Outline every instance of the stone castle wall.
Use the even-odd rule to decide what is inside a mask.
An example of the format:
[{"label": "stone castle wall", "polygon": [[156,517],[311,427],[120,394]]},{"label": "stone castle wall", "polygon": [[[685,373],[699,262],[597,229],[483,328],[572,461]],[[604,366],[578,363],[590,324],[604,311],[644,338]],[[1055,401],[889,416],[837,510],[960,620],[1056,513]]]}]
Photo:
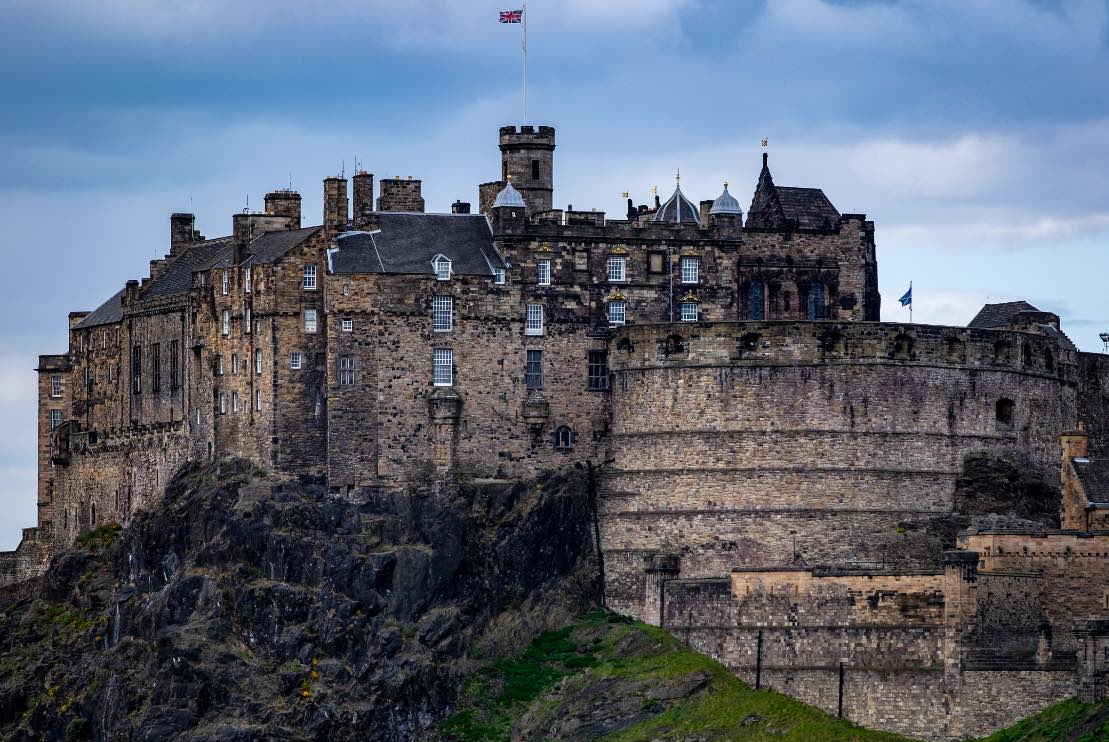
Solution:
[{"label": "stone castle wall", "polygon": [[[1025,366],[1005,349],[1029,344],[1039,352],[1055,348],[1048,338],[1020,333],[874,323],[847,324],[769,322],[627,327],[614,338],[609,362],[614,375],[610,455],[616,462],[604,472],[601,521],[609,595],[617,609],[640,616],[643,591],[642,555],[657,552],[683,555],[683,577],[723,577],[734,567],[899,560],[899,530],[950,512],[955,481],[967,452],[1019,445],[1058,478],[1057,433],[1075,424],[1076,405],[1072,366],[1064,362]],[[999,401],[1012,401],[1012,421],[997,419]]]}]

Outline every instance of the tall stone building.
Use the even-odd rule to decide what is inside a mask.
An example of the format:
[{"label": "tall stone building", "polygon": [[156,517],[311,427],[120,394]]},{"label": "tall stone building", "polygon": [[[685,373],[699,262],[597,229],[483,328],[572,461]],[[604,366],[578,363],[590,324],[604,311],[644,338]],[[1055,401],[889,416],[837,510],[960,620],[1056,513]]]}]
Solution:
[{"label": "tall stone building", "polygon": [[[70,314],[68,352],[39,358],[39,526],[26,530],[19,551],[0,556],[0,582],[35,576],[52,555],[98,524],[129,521],[187,460],[236,455],[278,472],[325,477],[332,494],[356,500],[429,483],[447,491],[460,476],[513,479],[589,461],[601,467],[598,517],[608,606],[668,628],[757,684],[769,684],[863,724],[936,739],[977,735],[1068,694],[1105,695],[1109,598],[1075,586],[1105,578],[1109,549],[1109,357],[1078,352],[1052,315],[1023,302],[988,306],[965,328],[881,322],[874,223],[861,214],[841,214],[820,189],[778,186],[764,157],[747,216],[726,183],[717,197],[694,202],[676,182],[671,196],[620,213],[554,208],[555,129],[512,125],[499,129],[500,178],[478,186],[477,214],[461,199],[445,214],[426,213],[419,179],[386,178],[359,171],[352,179],[326,178],[321,224],[303,227],[299,193],[268,193],[264,213],[235,213],[228,236],[205,239],[191,214],[171,215],[169,252],[93,311]],[[1013,450],[1063,485],[1062,531],[963,533],[956,550],[909,548],[952,513],[957,480],[968,455]]]}]

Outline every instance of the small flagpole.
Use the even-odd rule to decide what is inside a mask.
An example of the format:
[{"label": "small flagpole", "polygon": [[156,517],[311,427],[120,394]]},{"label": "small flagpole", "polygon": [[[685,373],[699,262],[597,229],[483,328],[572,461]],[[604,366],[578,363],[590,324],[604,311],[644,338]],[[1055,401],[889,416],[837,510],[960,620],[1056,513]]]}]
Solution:
[{"label": "small flagpole", "polygon": [[913,322],[913,300],[914,298],[912,294],[913,283],[914,282],[910,281],[910,299],[909,303],[910,315],[910,324],[914,323]]},{"label": "small flagpole", "polygon": [[522,9],[523,21],[523,120],[524,125],[528,124],[527,105],[527,15],[527,6],[525,1]]}]

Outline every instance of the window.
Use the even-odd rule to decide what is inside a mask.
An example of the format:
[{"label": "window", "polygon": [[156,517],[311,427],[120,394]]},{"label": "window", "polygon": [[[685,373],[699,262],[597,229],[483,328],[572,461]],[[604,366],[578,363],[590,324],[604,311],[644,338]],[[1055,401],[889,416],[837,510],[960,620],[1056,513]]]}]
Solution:
[{"label": "window", "polygon": [[316,266],[313,264],[306,264],[303,269],[303,279],[302,284],[304,290],[316,290],[317,284]]},{"label": "window", "polygon": [[237,413],[239,410],[239,400],[237,391],[233,391],[231,395],[231,408],[233,413]]},{"label": "window", "polygon": [[141,345],[137,345],[133,347],[132,356],[132,385],[134,394],[141,394],[142,390],[142,386],[141,382],[142,376],[142,354]]},{"label": "window", "polygon": [[62,411],[56,409],[50,411],[51,428],[55,428],[59,426],[62,422]]},{"label": "window", "polygon": [[230,332],[230,310],[225,309],[222,313],[221,320],[221,334],[224,336],[228,336]]},{"label": "window", "polygon": [[506,268],[494,268],[494,278],[493,283],[496,285],[502,285],[506,284]]},{"label": "window", "polygon": [[227,414],[227,400],[225,391],[219,394],[219,408],[220,414]]},{"label": "window", "polygon": [[1012,431],[1014,423],[1014,412],[1015,406],[1012,400],[1002,398],[996,403],[995,410],[995,417],[996,429],[999,431]]},{"label": "window", "polygon": [[172,340],[170,344],[170,387],[171,391],[175,391],[179,389],[180,385],[179,362],[179,357],[180,353],[178,340]]},{"label": "window", "polygon": [[610,326],[619,326],[625,324],[626,316],[626,302],[617,300],[608,302],[607,309],[607,315]]},{"label": "window", "polygon": [[262,411],[262,403],[263,399],[262,390],[258,389],[255,393],[255,407],[257,411]]},{"label": "window", "polygon": [[339,384],[345,386],[355,384],[355,358],[351,355],[339,356]]},{"label": "window", "polygon": [[254,353],[255,369],[255,373],[259,375],[263,373],[263,353],[261,349],[256,349]]},{"label": "window", "polygon": [[758,321],[765,320],[765,284],[760,280],[752,280],[749,285],[747,295],[747,319],[751,321]]},{"label": "window", "polygon": [[654,274],[660,274],[665,272],[665,263],[666,253],[660,252],[650,252],[648,255],[648,272]]},{"label": "window", "polygon": [[246,334],[250,334],[252,330],[252,311],[250,307],[246,307],[244,311],[244,331]]},{"label": "window", "polygon": [[440,348],[433,351],[433,384],[436,386],[451,386],[453,383],[453,353],[452,349],[444,349]]},{"label": "window", "polygon": [[525,384],[528,389],[537,389],[542,387],[542,351],[529,349],[526,353]]},{"label": "window", "polygon": [[682,302],[680,306],[680,320],[683,322],[696,322],[698,319],[698,305],[694,302]]},{"label": "window", "polygon": [[433,331],[438,332],[448,332],[452,330],[453,326],[453,296],[437,295],[433,297],[432,315],[433,323]]},{"label": "window", "polygon": [[113,364],[110,363],[106,365],[106,374],[107,382],[110,383],[113,381]]},{"label": "window", "polygon": [[244,293],[251,293],[252,289],[252,271],[250,268],[246,268],[243,275],[244,277]]},{"label": "window", "polygon": [[317,333],[317,309],[306,309],[304,312],[304,331],[307,333]]},{"label": "window", "polygon": [[225,373],[224,368],[224,358],[221,352],[217,357],[216,371],[217,375],[222,375]]},{"label": "window", "polygon": [[152,378],[151,391],[154,393],[159,393],[161,384],[161,370],[160,347],[159,342],[152,345],[151,353],[152,355]]},{"label": "window", "polygon": [[230,290],[230,271],[226,269],[222,271],[222,295],[228,295]]},{"label": "window", "polygon": [[537,283],[543,286],[547,286],[551,284],[551,259],[539,259],[537,262]]},{"label": "window", "polygon": [[815,281],[809,288],[808,299],[808,318],[811,320],[821,320],[826,318],[825,300],[825,288],[823,284]]},{"label": "window", "polygon": [[681,273],[681,282],[684,284],[694,284],[699,283],[699,270],[700,260],[696,257],[682,257],[680,265]]},{"label": "window", "polygon": [[437,280],[442,281],[449,281],[452,273],[452,265],[451,260],[442,255],[438,255],[432,262],[433,269],[436,275]]},{"label": "window", "polygon": [[531,180],[535,181],[540,179],[540,161],[537,159],[533,159],[531,162]]},{"label": "window", "polygon": [[608,377],[607,352],[603,350],[590,350],[587,354],[587,368],[588,384],[587,388],[590,390],[608,390]]},{"label": "window", "polygon": [[528,304],[526,307],[526,319],[525,334],[535,336],[543,334],[543,306],[538,304]]},{"label": "window", "polygon": [[236,375],[239,370],[239,362],[237,353],[232,353],[231,358],[231,371],[232,375]]},{"label": "window", "polygon": [[50,396],[54,398],[60,398],[62,395],[62,378],[60,374],[53,374],[51,378]]},{"label": "window", "polygon": [[607,267],[608,281],[613,282],[622,282],[626,281],[626,257],[610,256],[607,262]]},{"label": "window", "polygon": [[575,436],[572,430],[567,426],[563,425],[558,427],[555,431],[553,436],[554,448],[562,450],[569,450],[572,446]]},{"label": "window", "polygon": [[291,354],[290,365],[291,369],[296,370],[300,370],[302,367],[302,354],[299,352],[294,352]]},{"label": "window", "polygon": [[344,317],[341,321],[341,326],[342,332],[348,333],[353,332],[353,319],[348,317]]}]

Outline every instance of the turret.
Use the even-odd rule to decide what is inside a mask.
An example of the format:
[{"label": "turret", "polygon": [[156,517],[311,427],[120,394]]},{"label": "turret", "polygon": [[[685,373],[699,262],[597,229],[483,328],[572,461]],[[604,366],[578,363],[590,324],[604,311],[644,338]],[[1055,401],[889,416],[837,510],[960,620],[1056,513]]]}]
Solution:
[{"label": "turret", "polygon": [[498,194],[491,208],[491,220],[494,234],[521,234],[526,228],[526,203],[521,193],[515,189],[510,179],[503,190]]},{"label": "turret", "polygon": [[551,210],[553,206],[553,154],[555,147],[555,128],[548,126],[504,126],[499,131],[499,145],[502,155],[501,179],[506,181],[511,178],[515,188],[522,194],[527,206],[528,214]]}]

